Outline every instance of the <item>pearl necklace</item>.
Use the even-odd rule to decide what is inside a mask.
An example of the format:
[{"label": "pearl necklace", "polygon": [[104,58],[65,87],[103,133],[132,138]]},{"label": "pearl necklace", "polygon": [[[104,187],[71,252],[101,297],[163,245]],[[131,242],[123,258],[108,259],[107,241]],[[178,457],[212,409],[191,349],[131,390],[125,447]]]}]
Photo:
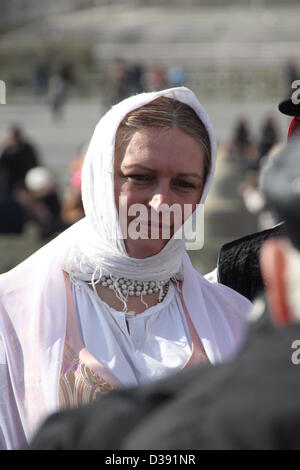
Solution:
[{"label": "pearl necklace", "polygon": [[107,287],[110,289],[121,292],[124,297],[128,300],[128,296],[137,296],[141,297],[145,295],[149,295],[159,292],[159,296],[158,303],[162,302],[166,295],[168,291],[169,284],[169,280],[155,281],[141,281],[133,280],[125,278],[117,278],[111,275],[103,275],[100,279],[100,283],[103,287]]}]

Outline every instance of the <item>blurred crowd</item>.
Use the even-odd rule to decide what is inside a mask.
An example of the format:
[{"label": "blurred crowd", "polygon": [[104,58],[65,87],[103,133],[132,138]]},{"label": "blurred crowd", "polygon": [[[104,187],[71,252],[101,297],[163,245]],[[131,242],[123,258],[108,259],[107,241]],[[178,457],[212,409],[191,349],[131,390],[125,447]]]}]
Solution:
[{"label": "blurred crowd", "polygon": [[149,91],[163,89],[169,87],[183,86],[186,82],[186,73],[182,65],[176,64],[169,67],[165,67],[161,65],[153,65],[147,67],[140,63],[126,61],[122,59],[118,59],[111,63],[105,76],[105,88],[108,92],[107,97],[108,105],[116,103],[129,96],[144,91]]},{"label": "blurred crowd", "polygon": [[[69,166],[69,185],[61,191],[57,186],[57,180],[54,173],[44,165],[40,153],[35,145],[30,142],[19,125],[12,125],[6,132],[3,140],[0,144],[0,234],[21,234],[26,227],[26,223],[34,223],[38,228],[41,240],[46,241],[82,218],[84,214],[81,197],[81,169],[86,149],[86,144],[80,146],[76,156]],[[113,104],[133,94],[146,90],[152,90],[164,88],[168,86],[180,86],[185,84],[186,76],[183,67],[178,65],[167,68],[156,65],[147,68],[138,63],[131,63],[118,59],[113,62],[105,73],[103,85],[107,91],[104,98],[104,106],[109,107]],[[78,86],[72,62],[66,61],[55,64],[48,60],[41,60],[36,63],[33,72],[33,87],[36,97],[46,99],[54,119],[59,119],[63,117],[64,107],[71,90]]]},{"label": "blurred crowd", "polygon": [[[34,222],[38,227],[41,240],[47,240],[82,218],[84,214],[81,198],[81,168],[87,145],[81,145],[69,166],[69,182],[67,188],[57,188],[57,179],[51,170],[44,165],[36,147],[26,139],[22,130],[18,125],[13,125],[7,130],[6,135],[0,145],[0,233],[22,233],[28,222]],[[267,161],[281,149],[279,127],[273,115],[267,115],[254,133],[249,120],[245,117],[241,117],[237,120],[227,141],[219,152],[230,161],[238,183],[235,188],[231,188],[235,194],[235,198],[242,202],[245,208],[257,221],[257,229],[261,230],[271,227],[274,221],[259,187],[260,175]],[[187,74],[182,64],[176,63],[169,67],[157,64],[146,65],[139,62],[120,59],[110,62],[103,74],[100,85],[101,105],[102,111],[127,97],[142,92],[186,85]],[[69,94],[78,87],[78,78],[71,60],[58,62],[44,59],[37,62],[33,71],[33,86],[35,95],[48,103],[54,119],[63,118],[63,111]],[[286,65],[285,70],[287,90],[291,90],[291,84],[298,75],[297,64],[291,59]]]},{"label": "blurred crowd", "polygon": [[[104,69],[98,84],[99,88],[99,93],[103,100],[103,104],[108,107],[131,95],[145,91],[157,90],[165,88],[185,85],[186,81],[186,73],[182,65],[176,64],[170,67],[166,67],[159,65],[146,66],[138,62],[131,62],[121,59],[116,59],[110,63],[105,71]],[[64,61],[56,63],[48,59],[37,61],[32,72],[33,82],[33,89],[34,93],[37,98],[45,98],[49,106],[54,119],[59,119],[63,117],[63,111],[69,95],[74,92],[78,91],[79,81],[73,65],[71,61]]]},{"label": "blurred crowd", "polygon": [[49,60],[41,60],[36,63],[33,72],[33,86],[34,92],[37,97],[46,97],[50,107],[52,114],[55,119],[58,119],[62,117],[63,109],[69,92],[72,87],[76,86],[76,80],[73,66],[71,62],[65,61],[54,65],[53,66]]},{"label": "blurred crowd", "polygon": [[75,158],[69,166],[69,184],[60,197],[60,192],[53,172],[43,165],[39,154],[36,148],[25,136],[20,127],[14,125],[7,130],[0,152],[0,234],[22,234],[28,222],[36,225],[41,240],[46,241],[83,217],[83,210],[81,198],[81,169],[85,146],[81,146]]},{"label": "blurred crowd", "polygon": [[[79,220],[84,216],[81,195],[81,172],[83,161],[87,148],[87,144],[81,145],[78,150],[68,169],[69,179],[67,187],[62,190],[57,185],[57,180],[53,172],[48,167],[44,166],[36,146],[29,142],[21,128],[15,125],[8,129],[0,148],[0,233],[22,233],[28,222],[34,223],[38,227],[41,240],[47,240]],[[247,120],[243,118],[239,119],[234,128],[231,137],[225,147],[225,154],[233,165],[234,171],[241,175],[240,182],[236,189],[236,198],[242,198],[248,212],[257,216],[259,229],[268,228],[274,223],[259,188],[259,179],[260,173],[265,163],[280,147],[280,137],[278,127],[275,120],[272,116],[267,116],[261,126],[259,135],[255,137]],[[140,72],[137,68],[131,71],[128,87],[133,94],[133,86],[140,87]]]},{"label": "blurred crowd", "polygon": [[259,135],[255,136],[251,128],[250,124],[246,118],[240,118],[234,127],[231,139],[226,150],[227,155],[235,163],[237,170],[243,175],[243,179],[237,188],[237,194],[242,197],[246,210],[257,217],[258,230],[263,230],[271,227],[275,222],[262,194],[260,188],[260,176],[266,165],[269,159],[278,153],[282,146],[278,124],[273,116],[270,115],[265,117],[264,121],[260,125]]}]

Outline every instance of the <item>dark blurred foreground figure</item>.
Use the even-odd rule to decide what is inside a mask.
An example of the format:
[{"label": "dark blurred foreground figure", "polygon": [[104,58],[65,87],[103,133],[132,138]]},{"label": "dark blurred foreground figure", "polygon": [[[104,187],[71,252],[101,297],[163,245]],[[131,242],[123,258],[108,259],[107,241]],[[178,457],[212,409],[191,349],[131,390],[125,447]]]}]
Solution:
[{"label": "dark blurred foreground figure", "polygon": [[38,165],[38,156],[36,151],[32,144],[27,141],[24,137],[21,128],[14,126],[9,128],[7,132],[2,150],[0,153],[0,181],[1,189],[5,191],[10,192],[19,187],[24,187],[25,174],[32,168]]},{"label": "dark blurred foreground figure", "polygon": [[57,414],[48,419],[31,444],[31,449],[241,449],[300,449],[300,290],[300,139],[294,141],[272,161],[264,174],[263,189],[265,196],[280,218],[286,220],[286,237],[265,241],[261,251],[261,267],[266,286],[267,299],[259,297],[249,317],[248,336],[240,353],[235,360],[213,367],[197,367],[151,385],[119,391],[114,391],[99,400],[89,407]]}]

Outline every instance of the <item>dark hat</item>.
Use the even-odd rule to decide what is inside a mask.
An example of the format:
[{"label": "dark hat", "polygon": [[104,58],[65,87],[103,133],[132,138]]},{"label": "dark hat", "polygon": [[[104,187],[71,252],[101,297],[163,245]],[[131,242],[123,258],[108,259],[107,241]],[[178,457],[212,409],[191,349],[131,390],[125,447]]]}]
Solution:
[{"label": "dark hat", "polygon": [[296,248],[300,251],[300,136],[298,135],[291,139],[288,145],[275,157],[271,161],[265,169],[262,176],[261,187],[267,201],[277,214],[280,220],[285,220],[286,224],[287,235]]},{"label": "dark hat", "polygon": [[295,101],[294,103],[290,97],[289,99],[283,100],[278,106],[279,111],[284,114],[293,117],[300,117],[300,103],[298,104],[297,105]]},{"label": "dark hat", "polygon": [[300,132],[300,103],[298,104],[291,98],[290,98],[281,102],[278,106],[279,111],[284,114],[292,117],[292,119],[289,126],[287,137],[287,141],[288,141],[294,136]]}]

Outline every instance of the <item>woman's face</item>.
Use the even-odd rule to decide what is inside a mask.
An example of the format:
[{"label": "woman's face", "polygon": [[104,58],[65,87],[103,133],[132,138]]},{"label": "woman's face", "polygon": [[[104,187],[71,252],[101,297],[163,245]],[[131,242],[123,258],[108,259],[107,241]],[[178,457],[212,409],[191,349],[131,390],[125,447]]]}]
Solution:
[{"label": "woman's face", "polygon": [[[126,212],[125,222],[127,228],[132,227],[131,222],[138,217],[141,222],[137,229],[141,229],[149,235],[147,238],[134,239],[129,235],[124,241],[128,255],[135,258],[144,258],[152,256],[160,252],[174,233],[187,217],[184,213],[184,205],[188,204],[194,210],[201,197],[204,185],[204,157],[202,148],[199,142],[178,128],[146,128],[135,132],[129,142],[122,147],[116,152],[114,174],[114,187],[115,201],[119,216]],[[174,204],[179,205],[181,209],[180,221],[170,211],[169,220],[162,215],[167,208]],[[128,210],[134,204],[142,204],[145,209],[147,217],[141,216],[139,213],[128,215]],[[170,231],[170,236],[165,240],[166,229]],[[149,226],[152,221],[152,228]]]}]

